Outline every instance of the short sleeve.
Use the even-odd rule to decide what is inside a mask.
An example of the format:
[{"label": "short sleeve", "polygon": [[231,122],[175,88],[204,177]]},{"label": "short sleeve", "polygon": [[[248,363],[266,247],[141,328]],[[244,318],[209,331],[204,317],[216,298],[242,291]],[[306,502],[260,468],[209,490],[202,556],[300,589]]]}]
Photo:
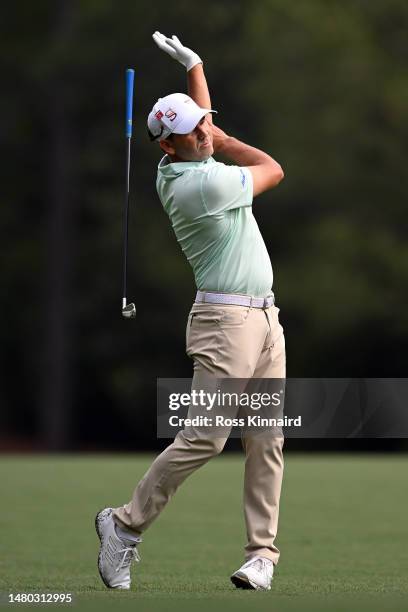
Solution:
[{"label": "short sleeve", "polygon": [[253,195],[253,181],[251,172],[248,168],[220,163],[214,163],[203,176],[201,186],[201,194],[204,206],[209,214],[216,214],[221,213],[241,207],[247,207],[252,205]]}]

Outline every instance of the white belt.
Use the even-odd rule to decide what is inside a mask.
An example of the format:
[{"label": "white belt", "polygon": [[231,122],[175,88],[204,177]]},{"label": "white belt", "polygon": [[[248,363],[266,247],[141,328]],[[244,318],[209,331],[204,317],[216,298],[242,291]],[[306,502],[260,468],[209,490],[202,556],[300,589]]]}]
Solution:
[{"label": "white belt", "polygon": [[243,306],[266,309],[274,305],[274,294],[270,295],[264,298],[260,298],[242,295],[197,291],[195,303],[207,303]]}]

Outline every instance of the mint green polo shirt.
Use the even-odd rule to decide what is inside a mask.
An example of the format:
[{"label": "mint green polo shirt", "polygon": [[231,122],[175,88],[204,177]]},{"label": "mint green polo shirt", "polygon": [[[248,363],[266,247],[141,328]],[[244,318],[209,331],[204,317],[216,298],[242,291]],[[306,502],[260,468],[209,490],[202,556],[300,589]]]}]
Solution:
[{"label": "mint green polo shirt", "polygon": [[169,158],[165,156],[159,163],[156,187],[163,206],[169,217],[177,239],[194,272],[197,289],[204,291],[209,291],[265,297],[271,293],[273,278],[271,263],[264,241],[252,212],[253,184],[251,172],[246,168],[217,162],[211,157],[205,161],[168,163]]}]

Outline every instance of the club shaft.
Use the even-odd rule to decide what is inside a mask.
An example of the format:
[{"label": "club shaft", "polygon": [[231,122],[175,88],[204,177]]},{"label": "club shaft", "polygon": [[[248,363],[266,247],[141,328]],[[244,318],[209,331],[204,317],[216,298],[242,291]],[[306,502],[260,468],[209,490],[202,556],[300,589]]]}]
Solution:
[{"label": "club shaft", "polygon": [[123,265],[123,302],[122,300],[123,308],[126,304],[127,292],[127,271],[128,249],[128,236],[129,214],[130,185],[130,163],[131,143],[131,139],[129,136],[127,139],[126,171],[126,190],[125,199],[124,222],[123,230],[124,238]]}]

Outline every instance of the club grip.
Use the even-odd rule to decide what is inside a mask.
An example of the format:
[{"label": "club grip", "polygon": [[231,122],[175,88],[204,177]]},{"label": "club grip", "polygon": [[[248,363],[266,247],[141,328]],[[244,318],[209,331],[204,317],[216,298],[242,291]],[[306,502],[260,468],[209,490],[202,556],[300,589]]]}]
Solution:
[{"label": "club grip", "polygon": [[132,136],[132,122],[133,100],[134,78],[134,69],[127,69],[126,72],[126,128],[125,126],[126,133],[126,137],[129,138]]}]

